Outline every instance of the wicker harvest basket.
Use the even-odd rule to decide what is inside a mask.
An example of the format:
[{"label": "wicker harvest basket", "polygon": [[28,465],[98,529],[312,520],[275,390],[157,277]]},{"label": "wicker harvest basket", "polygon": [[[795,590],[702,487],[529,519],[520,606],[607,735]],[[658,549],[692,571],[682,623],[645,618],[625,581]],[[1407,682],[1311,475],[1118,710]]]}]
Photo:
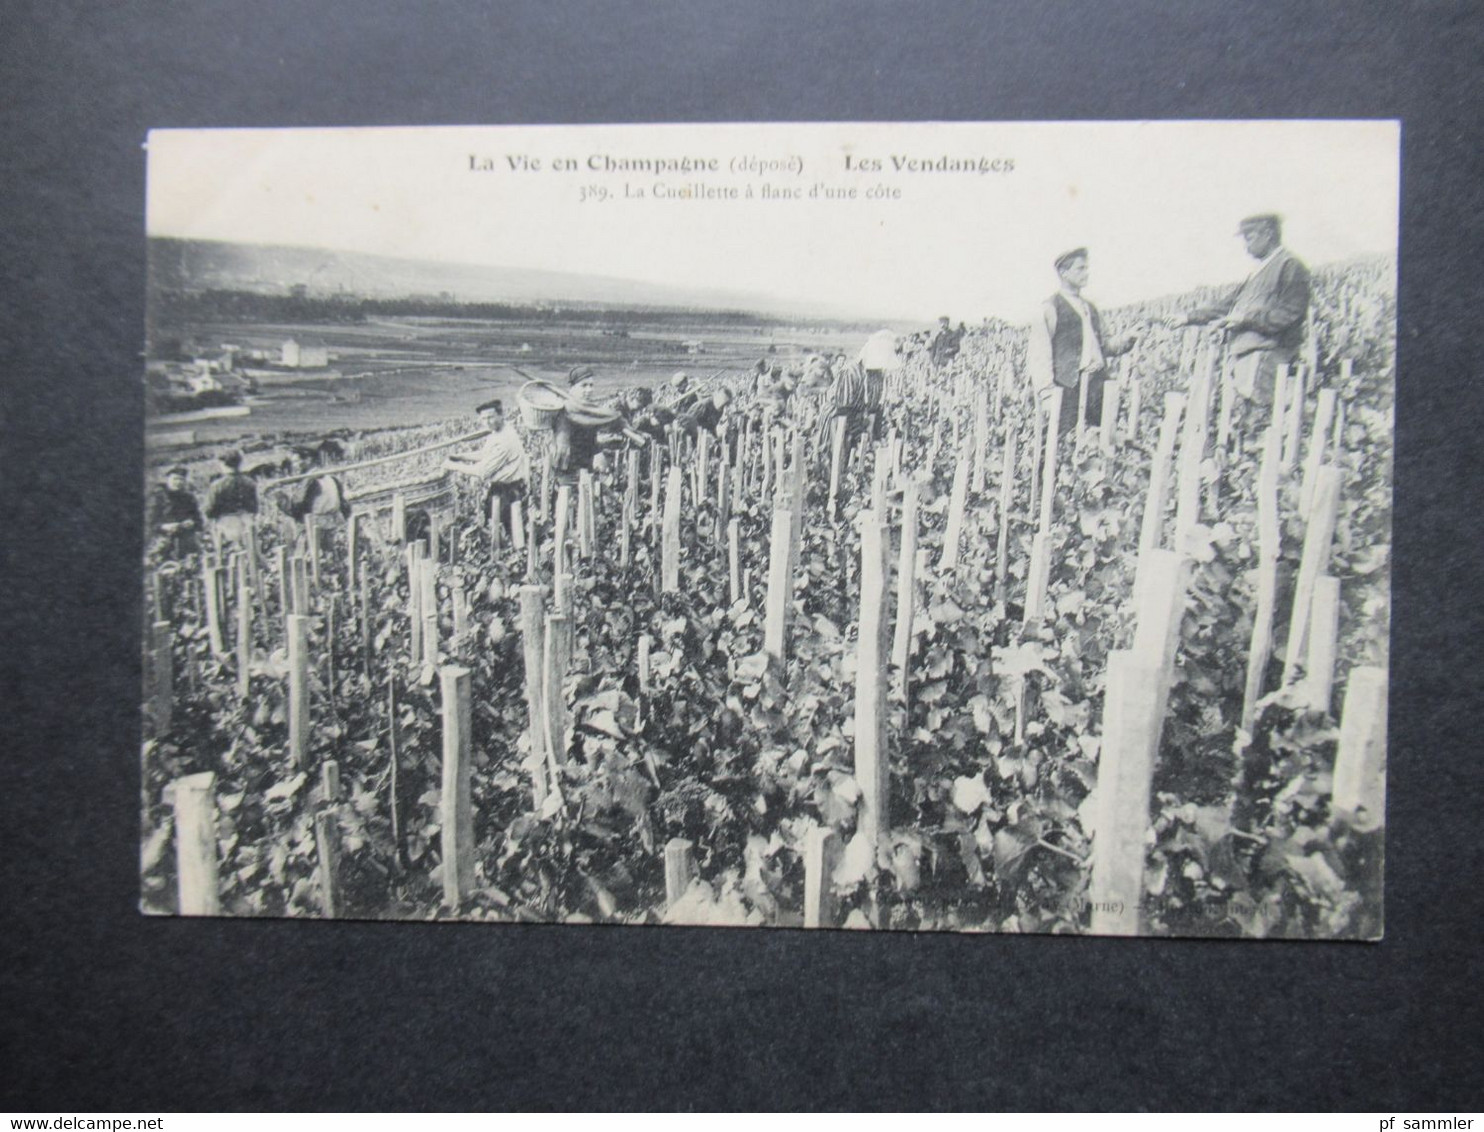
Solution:
[{"label": "wicker harvest basket", "polygon": [[554,427],[566,404],[566,399],[560,391],[548,383],[534,380],[525,384],[519,392],[518,398],[523,420],[527,428],[534,430],[548,430]]}]

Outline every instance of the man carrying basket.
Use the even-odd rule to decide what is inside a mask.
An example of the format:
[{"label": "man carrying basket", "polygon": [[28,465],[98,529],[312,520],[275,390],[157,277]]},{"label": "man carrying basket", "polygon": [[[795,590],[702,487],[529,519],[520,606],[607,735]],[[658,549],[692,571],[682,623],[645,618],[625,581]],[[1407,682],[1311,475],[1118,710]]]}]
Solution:
[{"label": "man carrying basket", "polygon": [[648,443],[648,437],[632,428],[622,412],[596,404],[596,373],[590,366],[573,367],[568,376],[568,391],[564,392],[545,382],[530,382],[522,392],[522,401],[528,415],[541,417],[541,424],[553,430],[552,466],[557,484],[576,485],[582,471],[600,470],[601,447],[619,442],[611,433],[621,433],[640,447]]}]

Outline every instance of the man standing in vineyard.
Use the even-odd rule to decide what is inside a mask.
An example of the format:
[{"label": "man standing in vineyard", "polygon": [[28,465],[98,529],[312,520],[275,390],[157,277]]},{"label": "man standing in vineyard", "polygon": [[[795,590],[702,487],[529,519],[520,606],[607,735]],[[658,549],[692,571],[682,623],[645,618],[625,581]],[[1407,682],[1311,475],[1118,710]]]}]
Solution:
[{"label": "man standing in vineyard", "polygon": [[965,331],[962,323],[957,331],[952,330],[948,316],[940,316],[938,328],[929,348],[932,365],[937,369],[943,368],[958,355],[962,338]]},{"label": "man standing in vineyard", "polygon": [[195,552],[197,548],[197,535],[203,518],[195,496],[187,487],[187,469],[178,465],[168,469],[163,484],[157,485],[150,499],[148,517],[148,529],[156,538],[153,550],[154,555],[165,558],[178,558]]},{"label": "man standing in vineyard", "polygon": [[529,460],[521,439],[514,429],[507,426],[502,401],[495,399],[478,406],[476,410],[482,425],[490,431],[480,449],[471,456],[449,456],[443,465],[446,469],[477,478],[485,487],[482,515],[489,516],[493,506],[498,506],[498,522],[507,535],[511,536],[512,503],[524,494],[529,477]]},{"label": "man standing in vineyard", "polygon": [[213,522],[213,533],[218,552],[224,539],[245,545],[248,541],[248,532],[252,520],[259,508],[257,489],[251,478],[241,472],[242,454],[235,449],[221,456],[227,473],[211,483],[207,492],[205,510],[206,517]]},{"label": "man standing in vineyard", "polygon": [[1176,326],[1212,324],[1227,334],[1232,356],[1234,385],[1247,403],[1266,407],[1272,403],[1278,367],[1293,363],[1302,344],[1310,297],[1310,274],[1306,266],[1281,245],[1281,218],[1273,213],[1249,216],[1238,223],[1248,254],[1259,264],[1245,282],[1220,302],[1190,312],[1175,321]]},{"label": "man standing in vineyard", "polygon": [[1043,402],[1048,402],[1055,387],[1063,390],[1058,433],[1067,435],[1076,425],[1081,382],[1087,385],[1085,424],[1100,425],[1102,414],[1103,390],[1107,374],[1106,359],[1129,351],[1138,336],[1132,332],[1115,339],[1106,338],[1100,312],[1081,295],[1089,280],[1089,256],[1087,247],[1078,247],[1061,255],[1053,262],[1061,283],[1058,292],[1043,304],[1039,318],[1033,319],[1027,353],[1027,367],[1036,393]]}]

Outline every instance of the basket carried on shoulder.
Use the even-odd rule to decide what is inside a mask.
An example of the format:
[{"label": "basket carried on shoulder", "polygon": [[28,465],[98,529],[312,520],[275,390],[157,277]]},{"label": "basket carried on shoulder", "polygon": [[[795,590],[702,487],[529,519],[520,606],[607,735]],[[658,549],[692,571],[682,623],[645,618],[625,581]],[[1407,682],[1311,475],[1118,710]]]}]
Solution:
[{"label": "basket carried on shoulder", "polygon": [[553,429],[568,400],[557,388],[546,382],[534,380],[526,383],[520,390],[517,398],[526,428],[534,430],[548,430]]}]

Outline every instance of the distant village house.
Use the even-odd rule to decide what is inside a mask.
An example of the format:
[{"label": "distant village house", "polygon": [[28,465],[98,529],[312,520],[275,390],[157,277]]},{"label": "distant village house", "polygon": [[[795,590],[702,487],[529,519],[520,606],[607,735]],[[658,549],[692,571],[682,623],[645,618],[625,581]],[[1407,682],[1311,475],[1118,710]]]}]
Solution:
[{"label": "distant village house", "polygon": [[281,353],[281,365],[290,368],[325,368],[329,362],[329,350],[323,343],[309,341],[301,342],[291,337],[283,342]]}]

